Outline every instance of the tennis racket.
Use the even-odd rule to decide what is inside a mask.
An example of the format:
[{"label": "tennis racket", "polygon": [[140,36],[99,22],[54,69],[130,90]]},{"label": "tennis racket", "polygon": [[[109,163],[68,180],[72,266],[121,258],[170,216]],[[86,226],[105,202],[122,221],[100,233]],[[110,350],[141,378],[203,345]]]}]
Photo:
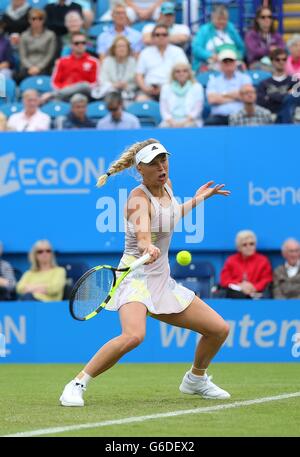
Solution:
[{"label": "tennis racket", "polygon": [[[72,291],[69,304],[70,306],[70,312],[73,318],[80,321],[85,321],[97,315],[106,305],[113,296],[121,283],[127,275],[149,260],[151,256],[148,253],[135,261],[128,267],[120,269],[107,265],[97,266],[87,271],[76,283]],[[117,279],[116,274],[118,272],[123,272]]]}]

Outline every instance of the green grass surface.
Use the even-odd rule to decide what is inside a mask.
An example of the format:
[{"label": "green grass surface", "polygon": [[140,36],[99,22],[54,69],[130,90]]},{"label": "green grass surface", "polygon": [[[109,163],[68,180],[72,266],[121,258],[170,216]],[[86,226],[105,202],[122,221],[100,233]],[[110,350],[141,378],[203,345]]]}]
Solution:
[{"label": "green grass surface", "polygon": [[[8,434],[45,428],[103,421],[159,413],[217,405],[223,402],[204,400],[198,397],[181,394],[178,389],[181,379],[189,365],[179,364],[120,364],[90,383],[85,396],[86,406],[82,408],[67,408],[59,406],[58,399],[64,385],[83,367],[79,365],[0,365],[0,409],[1,413],[0,436]],[[300,397],[213,412],[150,420],[141,423],[112,426],[54,434],[48,436],[108,436],[113,437],[170,436],[300,436]],[[214,382],[230,392],[232,396],[226,403],[272,396],[300,391],[300,363],[291,364],[214,364],[209,371],[214,377]]]}]

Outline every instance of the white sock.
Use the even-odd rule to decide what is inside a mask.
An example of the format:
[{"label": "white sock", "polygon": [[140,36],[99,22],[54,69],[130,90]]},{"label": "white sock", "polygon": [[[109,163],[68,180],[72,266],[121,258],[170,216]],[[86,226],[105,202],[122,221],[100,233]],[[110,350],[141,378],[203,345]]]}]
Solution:
[{"label": "white sock", "polygon": [[204,375],[197,375],[193,374],[191,370],[190,370],[188,374],[189,379],[195,382],[200,380],[204,380],[207,376],[206,371]]},{"label": "white sock", "polygon": [[83,375],[80,379],[77,377],[76,376],[75,381],[85,386],[86,387],[91,379],[92,379],[92,377],[83,371],[82,370]]}]

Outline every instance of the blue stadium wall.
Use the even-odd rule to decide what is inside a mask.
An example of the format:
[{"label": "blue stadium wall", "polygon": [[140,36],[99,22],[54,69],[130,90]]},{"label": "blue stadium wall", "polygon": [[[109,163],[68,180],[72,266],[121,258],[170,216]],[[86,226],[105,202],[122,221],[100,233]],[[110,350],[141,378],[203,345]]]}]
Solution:
[{"label": "blue stadium wall", "polygon": [[[110,179],[105,187],[99,190],[95,186],[96,177],[104,171],[126,146],[149,137],[157,138],[171,151],[170,172],[175,194],[181,201],[192,196],[200,185],[212,179],[216,182],[225,184],[233,192],[229,198],[215,197],[193,212],[175,232],[171,246],[171,264],[176,252],[181,249],[189,249],[195,258],[211,260],[218,274],[226,256],[234,250],[234,239],[237,231],[246,228],[254,230],[258,237],[258,248],[269,256],[274,266],[281,262],[280,249],[283,240],[290,236],[300,238],[299,214],[300,194],[299,171],[299,127],[294,125],[253,128],[218,128],[161,130],[155,129],[115,132],[81,131],[34,133],[2,133],[0,145],[0,205],[1,223],[0,237],[4,245],[6,258],[23,271],[28,267],[26,254],[36,239],[47,238],[54,244],[60,262],[84,260],[90,265],[101,263],[117,263],[122,251],[124,242],[122,209],[129,191],[138,184],[133,172],[126,172]],[[52,305],[59,312],[57,320],[49,310],[49,305],[39,304],[38,308],[32,305],[7,303],[0,306],[0,333],[6,334],[20,349],[12,348],[11,357],[1,358],[0,363],[6,361],[83,361],[103,342],[102,323],[96,319],[90,324],[99,337],[75,354],[66,351],[62,346],[72,346],[72,339],[91,328],[68,320],[67,303]],[[251,343],[249,348],[230,347],[223,350],[219,360],[298,361],[292,353],[294,335],[300,332],[298,301],[279,301],[239,303],[226,301],[227,305],[215,305],[226,319],[236,322],[235,327],[242,330],[245,315],[257,323],[274,320],[273,324],[264,323],[255,334],[256,324],[250,327],[254,342],[265,338],[270,346],[261,347]],[[190,360],[195,339],[190,334],[183,345],[186,334],[174,334],[149,320],[150,338],[158,340],[154,360],[161,361]],[[28,313],[28,335],[33,335],[23,347],[13,335],[18,334],[22,340],[22,312]],[[151,353],[145,344],[127,360],[148,361]],[[117,316],[107,313],[108,332],[115,333]],[[165,351],[161,334],[167,340],[171,338],[171,346],[179,338],[177,350]],[[66,336],[60,340],[61,352],[55,347],[56,328]],[[35,346],[48,355],[44,359]],[[50,352],[45,351],[45,346],[54,345]],[[68,344],[68,332],[73,336]]]}]

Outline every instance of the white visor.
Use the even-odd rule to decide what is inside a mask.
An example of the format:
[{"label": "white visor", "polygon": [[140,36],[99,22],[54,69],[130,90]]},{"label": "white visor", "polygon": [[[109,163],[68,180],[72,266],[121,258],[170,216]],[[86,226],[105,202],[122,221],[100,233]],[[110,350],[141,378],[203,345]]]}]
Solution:
[{"label": "white visor", "polygon": [[158,155],[161,154],[165,154],[170,155],[170,153],[166,150],[162,144],[158,143],[153,143],[148,145],[143,148],[136,154],[135,159],[137,166],[140,162],[148,164]]}]

